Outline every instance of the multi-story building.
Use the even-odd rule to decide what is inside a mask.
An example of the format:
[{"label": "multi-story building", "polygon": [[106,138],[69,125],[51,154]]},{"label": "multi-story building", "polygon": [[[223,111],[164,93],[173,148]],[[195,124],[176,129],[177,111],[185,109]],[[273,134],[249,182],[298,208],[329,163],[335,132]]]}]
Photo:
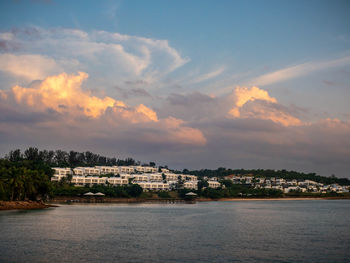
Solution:
[{"label": "multi-story building", "polygon": [[69,168],[53,168],[54,170],[55,171],[53,176],[51,180],[54,181],[59,181],[63,178],[68,176],[66,175],[72,175],[72,170]]},{"label": "multi-story building", "polygon": [[117,166],[96,166],[96,168],[100,170],[100,174],[112,174],[117,175],[119,172],[119,170]]},{"label": "multi-story building", "polygon": [[[169,190],[171,185],[171,189],[178,187],[179,177],[182,181],[182,187],[189,189],[198,189],[198,184],[197,177],[193,175],[189,175],[169,173],[157,173],[158,169],[154,167],[144,166],[98,166],[94,167],[77,167],[72,170],[69,168],[55,168],[55,174],[51,181],[58,181],[69,174],[72,174],[72,178],[71,183],[78,186],[102,184],[119,185],[126,185],[130,183],[139,184],[144,190],[153,190],[157,191],[164,190]],[[113,174],[113,176],[103,176],[103,175]],[[214,188],[215,183],[212,184]],[[220,183],[216,182],[219,185],[220,187]]]},{"label": "multi-story building", "polygon": [[220,182],[212,180],[209,180],[208,183],[208,187],[211,188],[217,188],[221,187],[221,186]]},{"label": "multi-story building", "polygon": [[185,189],[191,189],[198,190],[198,181],[185,181],[183,185]]},{"label": "multi-story building", "polygon": [[168,191],[169,189],[169,185],[168,183],[158,182],[137,182],[137,184],[141,186],[144,190],[153,191]]},{"label": "multi-story building", "polygon": [[119,166],[118,169],[119,173],[134,173],[135,171],[134,167],[130,166]]},{"label": "multi-story building", "polygon": [[154,173],[158,172],[158,168],[154,167],[146,166],[134,166],[134,170],[138,172],[147,173]]},{"label": "multi-story building", "polygon": [[77,167],[73,169],[74,174],[77,175],[100,175],[101,173],[100,174],[100,169],[95,167]]},{"label": "multi-story building", "polygon": [[120,177],[109,177],[111,178],[107,178],[107,182],[112,185],[127,185],[129,182],[129,180],[124,178],[124,179]]}]

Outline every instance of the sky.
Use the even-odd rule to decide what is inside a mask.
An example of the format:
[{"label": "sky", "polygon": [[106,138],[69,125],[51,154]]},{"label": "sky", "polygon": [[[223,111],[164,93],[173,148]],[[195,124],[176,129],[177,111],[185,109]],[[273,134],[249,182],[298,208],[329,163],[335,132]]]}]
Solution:
[{"label": "sky", "polygon": [[0,5],[0,155],[4,155],[12,149],[34,147],[42,149],[88,151],[121,158],[132,157],[143,162],[151,161],[177,169],[193,169],[210,168],[283,169],[317,173],[324,176],[350,177],[350,1],[287,1],[283,0],[213,1],[198,0],[186,1],[85,1],[25,0],[7,1],[1,0]]}]

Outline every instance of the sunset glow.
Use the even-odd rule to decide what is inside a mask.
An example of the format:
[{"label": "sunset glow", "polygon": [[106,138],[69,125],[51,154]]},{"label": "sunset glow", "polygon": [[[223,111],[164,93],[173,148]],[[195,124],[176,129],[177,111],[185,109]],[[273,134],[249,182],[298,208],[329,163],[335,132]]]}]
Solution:
[{"label": "sunset glow", "polygon": [[[303,8],[296,2],[284,3],[266,1],[266,7],[259,4],[250,6],[241,1],[223,1],[221,6],[206,2],[200,7],[196,1],[174,3],[170,4],[141,2],[137,5],[129,1],[109,2],[102,5],[92,2],[90,8],[99,14],[92,19],[79,5],[53,1],[5,1],[0,5],[2,10],[0,37],[0,148],[3,155],[13,148],[24,148],[30,146],[69,150],[73,146],[79,151],[93,150],[108,155],[132,156],[139,160],[163,162],[180,169],[189,168],[239,167],[252,168],[291,169],[318,172],[323,175],[349,176],[350,139],[350,44],[348,3],[340,1],[333,5],[326,1],[316,6],[306,4]],[[64,10],[69,7],[73,15],[64,21],[55,15],[57,10]],[[290,10],[295,10],[293,20],[296,24],[291,25]],[[208,17],[196,15],[197,8]],[[183,18],[179,20],[177,14],[184,9]]]}]

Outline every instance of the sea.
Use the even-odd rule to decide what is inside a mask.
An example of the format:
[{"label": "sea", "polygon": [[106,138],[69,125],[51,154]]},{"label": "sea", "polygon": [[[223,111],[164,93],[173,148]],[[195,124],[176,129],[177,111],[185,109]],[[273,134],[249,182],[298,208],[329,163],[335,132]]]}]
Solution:
[{"label": "sea", "polygon": [[79,262],[83,263],[92,262],[296,262],[350,262],[350,200],[269,200],[262,201],[236,201],[200,202],[193,204],[157,204],[153,203],[125,204],[84,204],[62,205],[58,207],[41,210],[19,211],[0,211],[0,262]]}]

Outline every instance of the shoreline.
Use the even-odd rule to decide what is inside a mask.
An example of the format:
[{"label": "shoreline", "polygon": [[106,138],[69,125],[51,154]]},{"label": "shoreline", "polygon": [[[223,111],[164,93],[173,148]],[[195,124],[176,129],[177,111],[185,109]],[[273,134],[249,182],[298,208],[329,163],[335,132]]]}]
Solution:
[{"label": "shoreline", "polygon": [[204,198],[198,198],[194,200],[188,200],[177,198],[168,199],[162,198],[111,198],[107,197],[99,199],[90,199],[79,197],[63,197],[55,198],[45,203],[41,201],[0,201],[0,211],[17,210],[27,210],[44,209],[52,207],[60,207],[54,204],[95,204],[99,203],[114,204],[147,203],[166,203],[170,204],[179,203],[212,202],[221,202],[244,201],[295,201],[318,200],[349,200],[350,197],[343,197],[291,197],[269,198],[222,198],[218,199]]},{"label": "shoreline", "polygon": [[61,197],[54,198],[48,202],[51,203],[126,203],[124,204],[131,203],[171,203],[196,202],[204,202],[239,201],[277,201],[281,200],[285,201],[312,200],[339,200],[350,199],[350,196],[328,197],[278,197],[270,198],[266,197],[258,198],[244,198],[240,197],[234,198],[222,198],[216,199],[206,198],[200,197],[193,200],[186,200],[182,198],[113,198],[109,197],[99,198],[93,198],[75,197],[63,196]]},{"label": "shoreline", "polygon": [[51,204],[47,204],[43,202],[39,201],[0,201],[0,211],[15,210],[27,210],[44,209],[52,207],[58,207],[56,206]]},{"label": "shoreline", "polygon": [[281,197],[279,198],[231,198],[211,199],[198,199],[197,201],[201,202],[212,201],[282,201],[294,201],[313,200],[341,200],[350,199],[349,197]]}]

